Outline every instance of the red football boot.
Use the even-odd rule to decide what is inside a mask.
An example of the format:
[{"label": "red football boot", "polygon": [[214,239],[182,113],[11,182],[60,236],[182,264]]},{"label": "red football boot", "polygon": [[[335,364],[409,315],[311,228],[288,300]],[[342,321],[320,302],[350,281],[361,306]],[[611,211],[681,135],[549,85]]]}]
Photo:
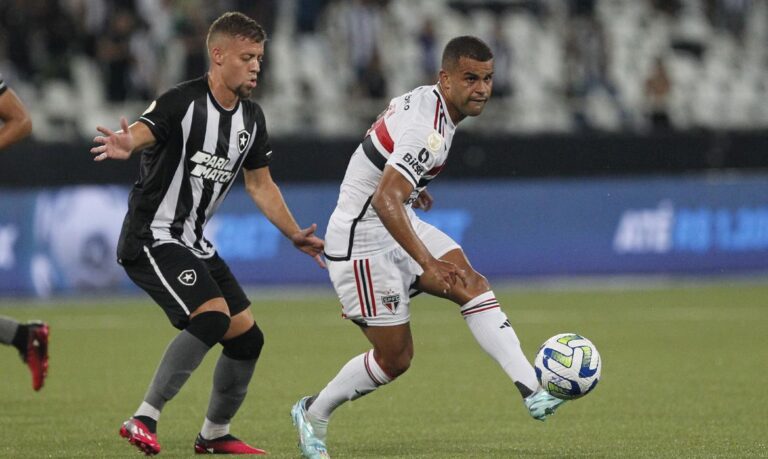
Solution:
[{"label": "red football boot", "polygon": [[199,434],[195,441],[194,448],[196,454],[240,454],[265,455],[267,452],[249,445],[233,436],[229,434],[212,440],[206,440]]},{"label": "red football boot", "polygon": [[157,436],[148,429],[144,423],[137,419],[131,418],[123,423],[119,432],[120,436],[127,439],[129,443],[135,446],[147,456],[159,454],[161,447],[157,440]]},{"label": "red football boot", "polygon": [[25,325],[28,327],[28,333],[26,349],[21,355],[23,360],[30,369],[32,376],[32,386],[35,391],[39,391],[43,386],[47,374],[49,357],[48,356],[49,326],[43,322],[30,322]]}]

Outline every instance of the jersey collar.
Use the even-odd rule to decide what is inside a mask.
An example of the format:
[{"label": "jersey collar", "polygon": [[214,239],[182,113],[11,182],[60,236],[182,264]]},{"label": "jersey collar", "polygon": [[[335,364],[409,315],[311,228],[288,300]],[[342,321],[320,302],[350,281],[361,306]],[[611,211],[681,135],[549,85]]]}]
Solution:
[{"label": "jersey collar", "polygon": [[446,120],[450,127],[454,129],[457,128],[451,117],[448,111],[447,105],[444,97],[441,92],[439,84],[436,84],[432,86],[435,93],[436,93],[442,105],[445,115]]},{"label": "jersey collar", "polygon": [[237,103],[235,105],[232,109],[227,109],[221,106],[214,95],[208,82],[208,73],[206,73],[204,77],[208,95],[212,103],[216,109],[220,112],[224,114],[232,114],[236,112],[242,103],[242,99],[238,97]]}]

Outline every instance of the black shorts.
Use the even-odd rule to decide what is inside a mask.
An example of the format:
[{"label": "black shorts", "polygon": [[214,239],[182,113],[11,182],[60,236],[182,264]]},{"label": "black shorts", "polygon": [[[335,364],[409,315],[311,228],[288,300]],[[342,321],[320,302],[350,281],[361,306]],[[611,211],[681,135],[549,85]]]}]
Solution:
[{"label": "black shorts", "polygon": [[196,257],[189,249],[177,244],[169,243],[154,247],[144,246],[140,255],[135,260],[123,260],[123,267],[132,281],[148,293],[163,309],[174,327],[184,329],[189,323],[189,315],[205,302],[217,297],[223,297],[229,308],[230,316],[234,316],[247,308],[250,303],[243,290],[225,262],[216,254],[207,260]]}]

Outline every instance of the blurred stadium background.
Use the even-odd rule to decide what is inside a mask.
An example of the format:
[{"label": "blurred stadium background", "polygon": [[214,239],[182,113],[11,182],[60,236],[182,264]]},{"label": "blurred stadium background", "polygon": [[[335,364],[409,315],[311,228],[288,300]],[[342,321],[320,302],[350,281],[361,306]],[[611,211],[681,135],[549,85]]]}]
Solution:
[{"label": "blurred stadium background", "polygon": [[[0,314],[52,322],[52,376],[41,394],[26,392],[28,376],[9,349],[0,353],[1,432],[19,441],[1,442],[0,456],[115,457],[129,453],[116,437],[116,428],[138,401],[172,330],[148,298],[131,284],[115,261],[115,244],[139,161],[94,163],[88,151],[97,123],[117,127],[120,115],[135,120],[156,95],[177,82],[201,75],[207,66],[203,41],[209,22],[225,10],[241,10],[262,22],[270,36],[256,99],[264,107],[274,149],[272,170],[300,224],[318,223],[323,234],[348,159],[370,123],[393,96],[434,80],[442,47],[453,35],[472,34],[486,39],[496,53],[495,94],[484,114],[460,124],[447,169],[431,188],[437,204],[425,217],[462,243],[476,268],[492,279],[530,357],[545,338],[563,331],[582,332],[599,346],[605,365],[599,390],[543,426],[531,424],[511,399],[509,383],[477,347],[457,317],[439,301],[417,299],[413,314],[419,359],[407,379],[338,414],[339,432],[363,431],[370,443],[344,434],[332,438],[330,447],[342,457],[618,457],[748,457],[767,456],[765,404],[754,384],[765,379],[768,270],[768,1],[757,0],[0,0],[0,73],[32,111],[33,137],[0,153]],[[254,208],[243,191],[234,188],[207,232],[251,294],[270,345],[238,421],[243,437],[254,438],[278,457],[296,457],[287,410],[295,398],[327,381],[351,354],[366,347],[360,334],[337,318],[338,306],[326,274],[292,248]],[[168,456],[188,449],[208,394],[209,370],[203,370],[168,410],[163,433]],[[304,341],[317,335],[309,361]],[[448,354],[456,366],[443,366]]]},{"label": "blurred stadium background", "polygon": [[[203,41],[209,22],[225,10],[240,9],[261,21],[271,36],[256,98],[264,106],[274,147],[273,172],[301,223],[317,222],[324,229],[347,159],[374,118],[391,97],[434,80],[442,47],[451,36],[471,33],[485,38],[496,52],[495,95],[483,116],[462,122],[448,167],[434,187],[438,207],[425,217],[451,234],[465,246],[479,269],[495,279],[608,275],[674,275],[761,274],[768,271],[768,42],[768,2],[755,0],[461,0],[412,2],[401,0],[219,0],[215,1],[5,0],[0,5],[0,71],[33,112],[33,137],[0,155],[0,295],[47,295],[131,290],[113,255],[128,188],[137,175],[137,161],[93,164],[88,149],[97,124],[116,126],[120,115],[134,120],[156,95],[177,82],[203,74],[207,66]],[[236,189],[208,233],[245,282],[254,285],[288,282],[327,285],[325,276],[303,260],[250,205],[244,193]]]}]

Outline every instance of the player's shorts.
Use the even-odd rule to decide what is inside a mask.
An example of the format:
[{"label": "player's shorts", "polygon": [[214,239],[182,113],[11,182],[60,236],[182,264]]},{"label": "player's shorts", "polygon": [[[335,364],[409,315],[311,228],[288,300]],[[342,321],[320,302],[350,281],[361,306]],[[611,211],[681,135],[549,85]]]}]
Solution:
[{"label": "player's shorts", "polygon": [[[419,291],[413,288],[423,270],[404,249],[398,245],[392,250],[368,257],[343,261],[327,261],[329,275],[342,305],[342,317],[349,319],[362,326],[393,326],[410,322],[410,297]],[[417,219],[412,222],[417,234],[434,257],[439,258],[450,251],[461,247],[452,239],[436,227]]]},{"label": "player's shorts", "polygon": [[229,308],[230,316],[234,316],[247,308],[250,303],[243,290],[225,262],[216,254],[208,259],[200,259],[180,244],[168,243],[152,247],[144,245],[140,256],[133,260],[123,260],[123,266],[130,279],[148,293],[163,310],[175,328],[184,329],[189,323],[189,315],[208,300],[223,296]]}]

